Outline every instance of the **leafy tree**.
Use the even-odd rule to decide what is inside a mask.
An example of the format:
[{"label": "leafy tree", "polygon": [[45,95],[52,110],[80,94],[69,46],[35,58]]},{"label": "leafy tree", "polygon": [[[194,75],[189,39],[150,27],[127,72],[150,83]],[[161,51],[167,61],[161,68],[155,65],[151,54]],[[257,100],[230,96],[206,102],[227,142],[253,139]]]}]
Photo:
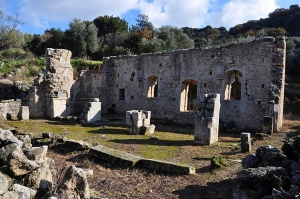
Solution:
[{"label": "leafy tree", "polygon": [[90,52],[94,52],[96,48],[97,44],[97,30],[96,26],[92,23],[86,22],[87,21],[82,21],[79,19],[75,19],[69,24],[69,28],[65,33],[68,48],[71,50],[74,56],[82,57],[86,58],[89,54]]},{"label": "leafy tree", "polygon": [[268,35],[273,36],[277,36],[286,35],[287,33],[285,29],[280,27],[276,28],[264,28],[264,29]]},{"label": "leafy tree", "polygon": [[46,30],[44,34],[48,34],[50,36],[45,47],[48,48],[62,48],[66,47],[64,45],[65,34],[64,31],[62,31],[59,27],[58,29],[52,28],[50,30]]},{"label": "leafy tree", "polygon": [[255,31],[252,29],[251,29],[247,31],[246,34],[252,36],[256,35],[255,34]]},{"label": "leafy tree", "polygon": [[97,32],[98,30],[96,26],[92,23],[88,25],[87,24],[86,31],[86,36],[87,50],[87,54],[90,54],[96,51],[97,50],[99,45],[98,46]]},{"label": "leafy tree", "polygon": [[149,27],[147,27],[143,29],[138,33],[140,38],[151,39],[152,37],[152,35],[148,28]]},{"label": "leafy tree", "polygon": [[115,17],[106,15],[104,16],[100,16],[92,21],[94,22],[94,23],[98,29],[98,37],[104,36],[105,35],[109,33],[126,32],[128,32],[128,24],[126,20],[122,19],[119,18],[121,17]]},{"label": "leafy tree", "polygon": [[19,45],[15,43],[23,43],[18,40],[21,39],[22,39],[21,32],[17,30],[17,26],[20,25],[24,24],[23,23],[18,17],[18,15],[14,16],[9,16],[4,14],[0,9],[0,50],[5,49],[11,48],[12,47],[19,46]]},{"label": "leafy tree", "polygon": [[184,32],[183,34],[183,30],[176,27],[168,26],[162,26],[154,31],[154,35],[152,39],[148,40],[145,38],[142,39],[140,44],[141,52],[146,52],[169,51],[179,49],[193,48],[194,47],[194,43]]},{"label": "leafy tree", "polygon": [[28,42],[27,41],[25,49],[28,49],[29,50],[34,54],[39,56],[44,54],[45,52],[45,48],[42,46],[41,37],[39,34],[35,34],[31,37],[33,38]]},{"label": "leafy tree", "polygon": [[151,32],[154,30],[154,26],[153,26],[152,22],[149,21],[149,17],[147,15],[143,14],[139,14],[137,20],[136,18],[137,25],[136,23],[136,27],[138,31],[141,31],[146,28]]},{"label": "leafy tree", "polygon": [[159,39],[155,36],[150,40],[148,40],[144,38],[141,40],[140,47],[141,51],[145,53],[149,53],[160,52],[164,50],[164,46],[166,45],[164,41],[160,39]]}]

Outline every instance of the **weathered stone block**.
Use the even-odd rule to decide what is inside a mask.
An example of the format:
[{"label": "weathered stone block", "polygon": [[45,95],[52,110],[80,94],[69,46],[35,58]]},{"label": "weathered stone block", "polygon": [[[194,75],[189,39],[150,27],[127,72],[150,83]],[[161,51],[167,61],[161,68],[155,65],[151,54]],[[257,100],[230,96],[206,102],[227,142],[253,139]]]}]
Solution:
[{"label": "weathered stone block", "polygon": [[246,132],[242,133],[241,134],[241,151],[244,152],[250,152],[251,150],[251,134],[249,133],[244,133]]},{"label": "weathered stone block", "polygon": [[100,145],[98,145],[90,149],[89,154],[93,156],[110,162],[126,166],[133,167],[136,163],[142,159],[142,157],[137,156],[124,152],[110,148]]},{"label": "weathered stone block", "polygon": [[155,125],[151,124],[152,125],[144,125],[145,131],[144,135],[145,134],[146,135],[150,135],[154,134],[155,129]]},{"label": "weathered stone block", "polygon": [[80,140],[68,139],[67,139],[65,143],[65,145],[73,149],[80,150],[87,150],[91,148],[91,144],[88,143]]},{"label": "weathered stone block", "polygon": [[219,116],[220,106],[220,94],[207,94],[199,96],[199,99],[193,101],[195,105],[197,108],[195,116],[194,133],[194,142],[198,144],[205,145],[209,145],[217,141],[218,141]]},{"label": "weathered stone block", "polygon": [[135,111],[137,112],[133,112],[131,113],[132,115],[133,120],[136,121],[142,120],[142,118],[143,112],[139,111]]},{"label": "weathered stone block", "polygon": [[183,165],[167,162],[150,159],[141,159],[140,162],[141,165],[146,168],[156,170],[170,173],[187,175],[189,174],[193,174],[195,173],[195,169],[193,166],[189,166]]},{"label": "weathered stone block", "polygon": [[20,108],[19,115],[20,116],[18,116],[20,120],[28,120],[29,118],[29,107],[27,106],[21,106]]}]

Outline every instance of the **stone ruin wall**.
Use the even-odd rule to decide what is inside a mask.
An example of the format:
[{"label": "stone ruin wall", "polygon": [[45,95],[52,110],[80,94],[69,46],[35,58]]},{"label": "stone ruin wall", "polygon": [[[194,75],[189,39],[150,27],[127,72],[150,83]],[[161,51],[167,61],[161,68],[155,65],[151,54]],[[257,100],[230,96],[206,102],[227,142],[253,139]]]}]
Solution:
[{"label": "stone ruin wall", "polygon": [[79,115],[81,114],[84,109],[84,100],[88,98],[100,98],[100,102],[104,101],[102,97],[105,92],[105,91],[102,85],[102,74],[100,73],[94,73],[93,71],[89,70],[82,70],[79,77],[74,83],[71,89],[70,101],[72,102],[72,114]]},{"label": "stone ruin wall", "polygon": [[[232,121],[238,128],[245,129],[262,129],[264,116],[269,116],[276,117],[275,129],[278,129],[282,123],[284,85],[285,63],[285,43],[284,38],[279,38],[275,39],[271,37],[250,42],[233,45],[224,48],[181,50],[173,52],[146,54],[135,56],[113,57],[104,59],[103,74],[103,84],[105,87],[105,91],[102,96],[103,112],[109,107],[114,109],[117,113],[124,113],[128,110],[150,110],[154,118],[166,119],[181,123],[194,123],[194,111],[188,111],[182,107],[184,88],[189,81],[196,85],[197,89],[197,96],[209,93],[220,93],[221,102],[220,121],[228,123]],[[231,76],[236,73],[241,84],[241,100],[225,100],[228,95],[228,87],[232,81]],[[150,80],[154,80],[158,82],[158,89],[157,96],[149,97]]]},{"label": "stone ruin wall", "polygon": [[[262,129],[264,116],[275,117],[274,129],[277,130],[282,124],[285,65],[285,41],[282,37],[276,38],[269,37],[246,43],[235,44],[222,48],[181,50],[170,52],[104,58],[104,62],[100,74],[92,71],[82,71],[78,79],[73,81],[73,73],[70,63],[71,51],[47,49],[47,72],[36,81],[29,96],[30,118],[53,117],[53,101],[60,98],[66,100],[65,113],[79,115],[83,110],[83,101],[88,98],[100,98],[102,114],[112,111],[124,114],[129,110],[148,110],[152,112],[152,117],[180,123],[194,124],[194,108],[187,109],[194,99],[203,94],[219,93],[221,102],[220,121],[228,123],[233,122],[239,129]],[[233,81],[240,82],[240,100],[229,100]],[[59,104],[60,110],[64,104]]]},{"label": "stone ruin wall", "polygon": [[5,119],[13,117],[16,118],[18,116],[20,109],[21,104],[21,100],[19,99],[16,100],[12,99],[10,100],[1,100],[0,103],[0,119],[4,118]]},{"label": "stone ruin wall", "polygon": [[71,108],[69,100],[72,86],[74,82],[73,77],[73,69],[70,63],[70,59],[72,54],[70,51],[62,49],[54,49],[48,48],[46,51],[46,70],[44,74],[42,74],[35,80],[33,85],[29,92],[25,105],[29,105],[30,118],[52,118],[60,115],[65,116],[71,113]]}]

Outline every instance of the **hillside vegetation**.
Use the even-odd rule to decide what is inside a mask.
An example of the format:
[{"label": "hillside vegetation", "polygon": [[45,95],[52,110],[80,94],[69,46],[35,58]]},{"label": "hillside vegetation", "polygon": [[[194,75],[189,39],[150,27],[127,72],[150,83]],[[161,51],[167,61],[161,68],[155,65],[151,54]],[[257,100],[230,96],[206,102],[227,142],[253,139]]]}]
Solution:
[{"label": "hillside vegetation", "polygon": [[287,45],[286,68],[286,81],[288,85],[286,94],[294,101],[300,98],[295,89],[300,80],[300,9],[298,5],[291,5],[289,9],[285,9],[281,8],[274,11],[266,18],[258,20],[252,20],[242,24],[238,24],[228,30],[224,27],[215,28],[208,26],[201,28],[195,28],[185,27],[181,28],[169,26],[154,27],[147,15],[140,14],[136,20],[137,24],[129,27],[127,21],[118,17],[110,16],[100,16],[92,21],[82,21],[79,19],[75,19],[70,23],[69,28],[65,31],[53,28],[45,30],[44,34],[39,35],[24,34],[15,28],[16,23],[22,25],[22,21],[15,17],[13,21],[2,21],[5,26],[1,27],[4,31],[0,35],[0,74],[2,83],[10,83],[14,81],[32,82],[33,78],[42,72],[45,67],[45,58],[44,54],[46,48],[62,48],[71,50],[73,59],[71,63],[74,68],[74,78],[78,77],[79,70],[92,70],[97,73],[101,73],[101,61],[104,56],[133,55],[131,54],[150,53],[160,51],[170,51],[185,48],[216,47],[222,47],[233,43],[248,42],[266,36],[286,36]]}]

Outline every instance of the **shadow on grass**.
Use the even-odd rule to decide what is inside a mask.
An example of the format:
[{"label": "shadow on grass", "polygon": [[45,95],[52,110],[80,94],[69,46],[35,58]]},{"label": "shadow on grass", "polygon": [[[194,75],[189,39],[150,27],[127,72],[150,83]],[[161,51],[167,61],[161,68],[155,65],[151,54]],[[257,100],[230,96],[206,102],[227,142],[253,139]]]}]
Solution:
[{"label": "shadow on grass", "polygon": [[193,185],[189,185],[184,188],[184,189],[180,190],[176,190],[172,192],[172,193],[177,195],[179,199],[217,199],[232,198],[233,190],[235,185],[235,181],[230,179],[231,180],[224,180],[220,182],[211,182],[207,183],[207,186]]},{"label": "shadow on grass", "polygon": [[87,131],[88,133],[95,134],[113,134],[118,135],[116,134],[122,135],[120,134],[125,135],[123,134],[127,135],[131,135],[124,129],[114,129],[104,128],[100,128],[96,130],[93,130]]},{"label": "shadow on grass", "polygon": [[295,126],[291,127],[291,129],[298,130],[300,130],[300,126]]},{"label": "shadow on grass", "polygon": [[81,124],[76,124],[68,122],[61,121],[49,120],[50,121],[46,121],[45,123],[51,125],[59,125],[64,126],[62,125],[70,126],[74,126],[79,125]]},{"label": "shadow on grass", "polygon": [[194,126],[188,126],[172,124],[168,125],[169,124],[159,124],[155,126],[155,131],[162,132],[169,132],[177,134],[194,135]]},{"label": "shadow on grass", "polygon": [[295,136],[299,136],[300,134],[300,128],[298,131],[287,133],[286,136],[287,138],[291,138]]},{"label": "shadow on grass", "polygon": [[114,139],[112,140],[108,140],[111,142],[123,144],[132,144],[149,145],[167,146],[187,146],[198,145],[194,143],[194,140],[166,140],[148,139]]}]

